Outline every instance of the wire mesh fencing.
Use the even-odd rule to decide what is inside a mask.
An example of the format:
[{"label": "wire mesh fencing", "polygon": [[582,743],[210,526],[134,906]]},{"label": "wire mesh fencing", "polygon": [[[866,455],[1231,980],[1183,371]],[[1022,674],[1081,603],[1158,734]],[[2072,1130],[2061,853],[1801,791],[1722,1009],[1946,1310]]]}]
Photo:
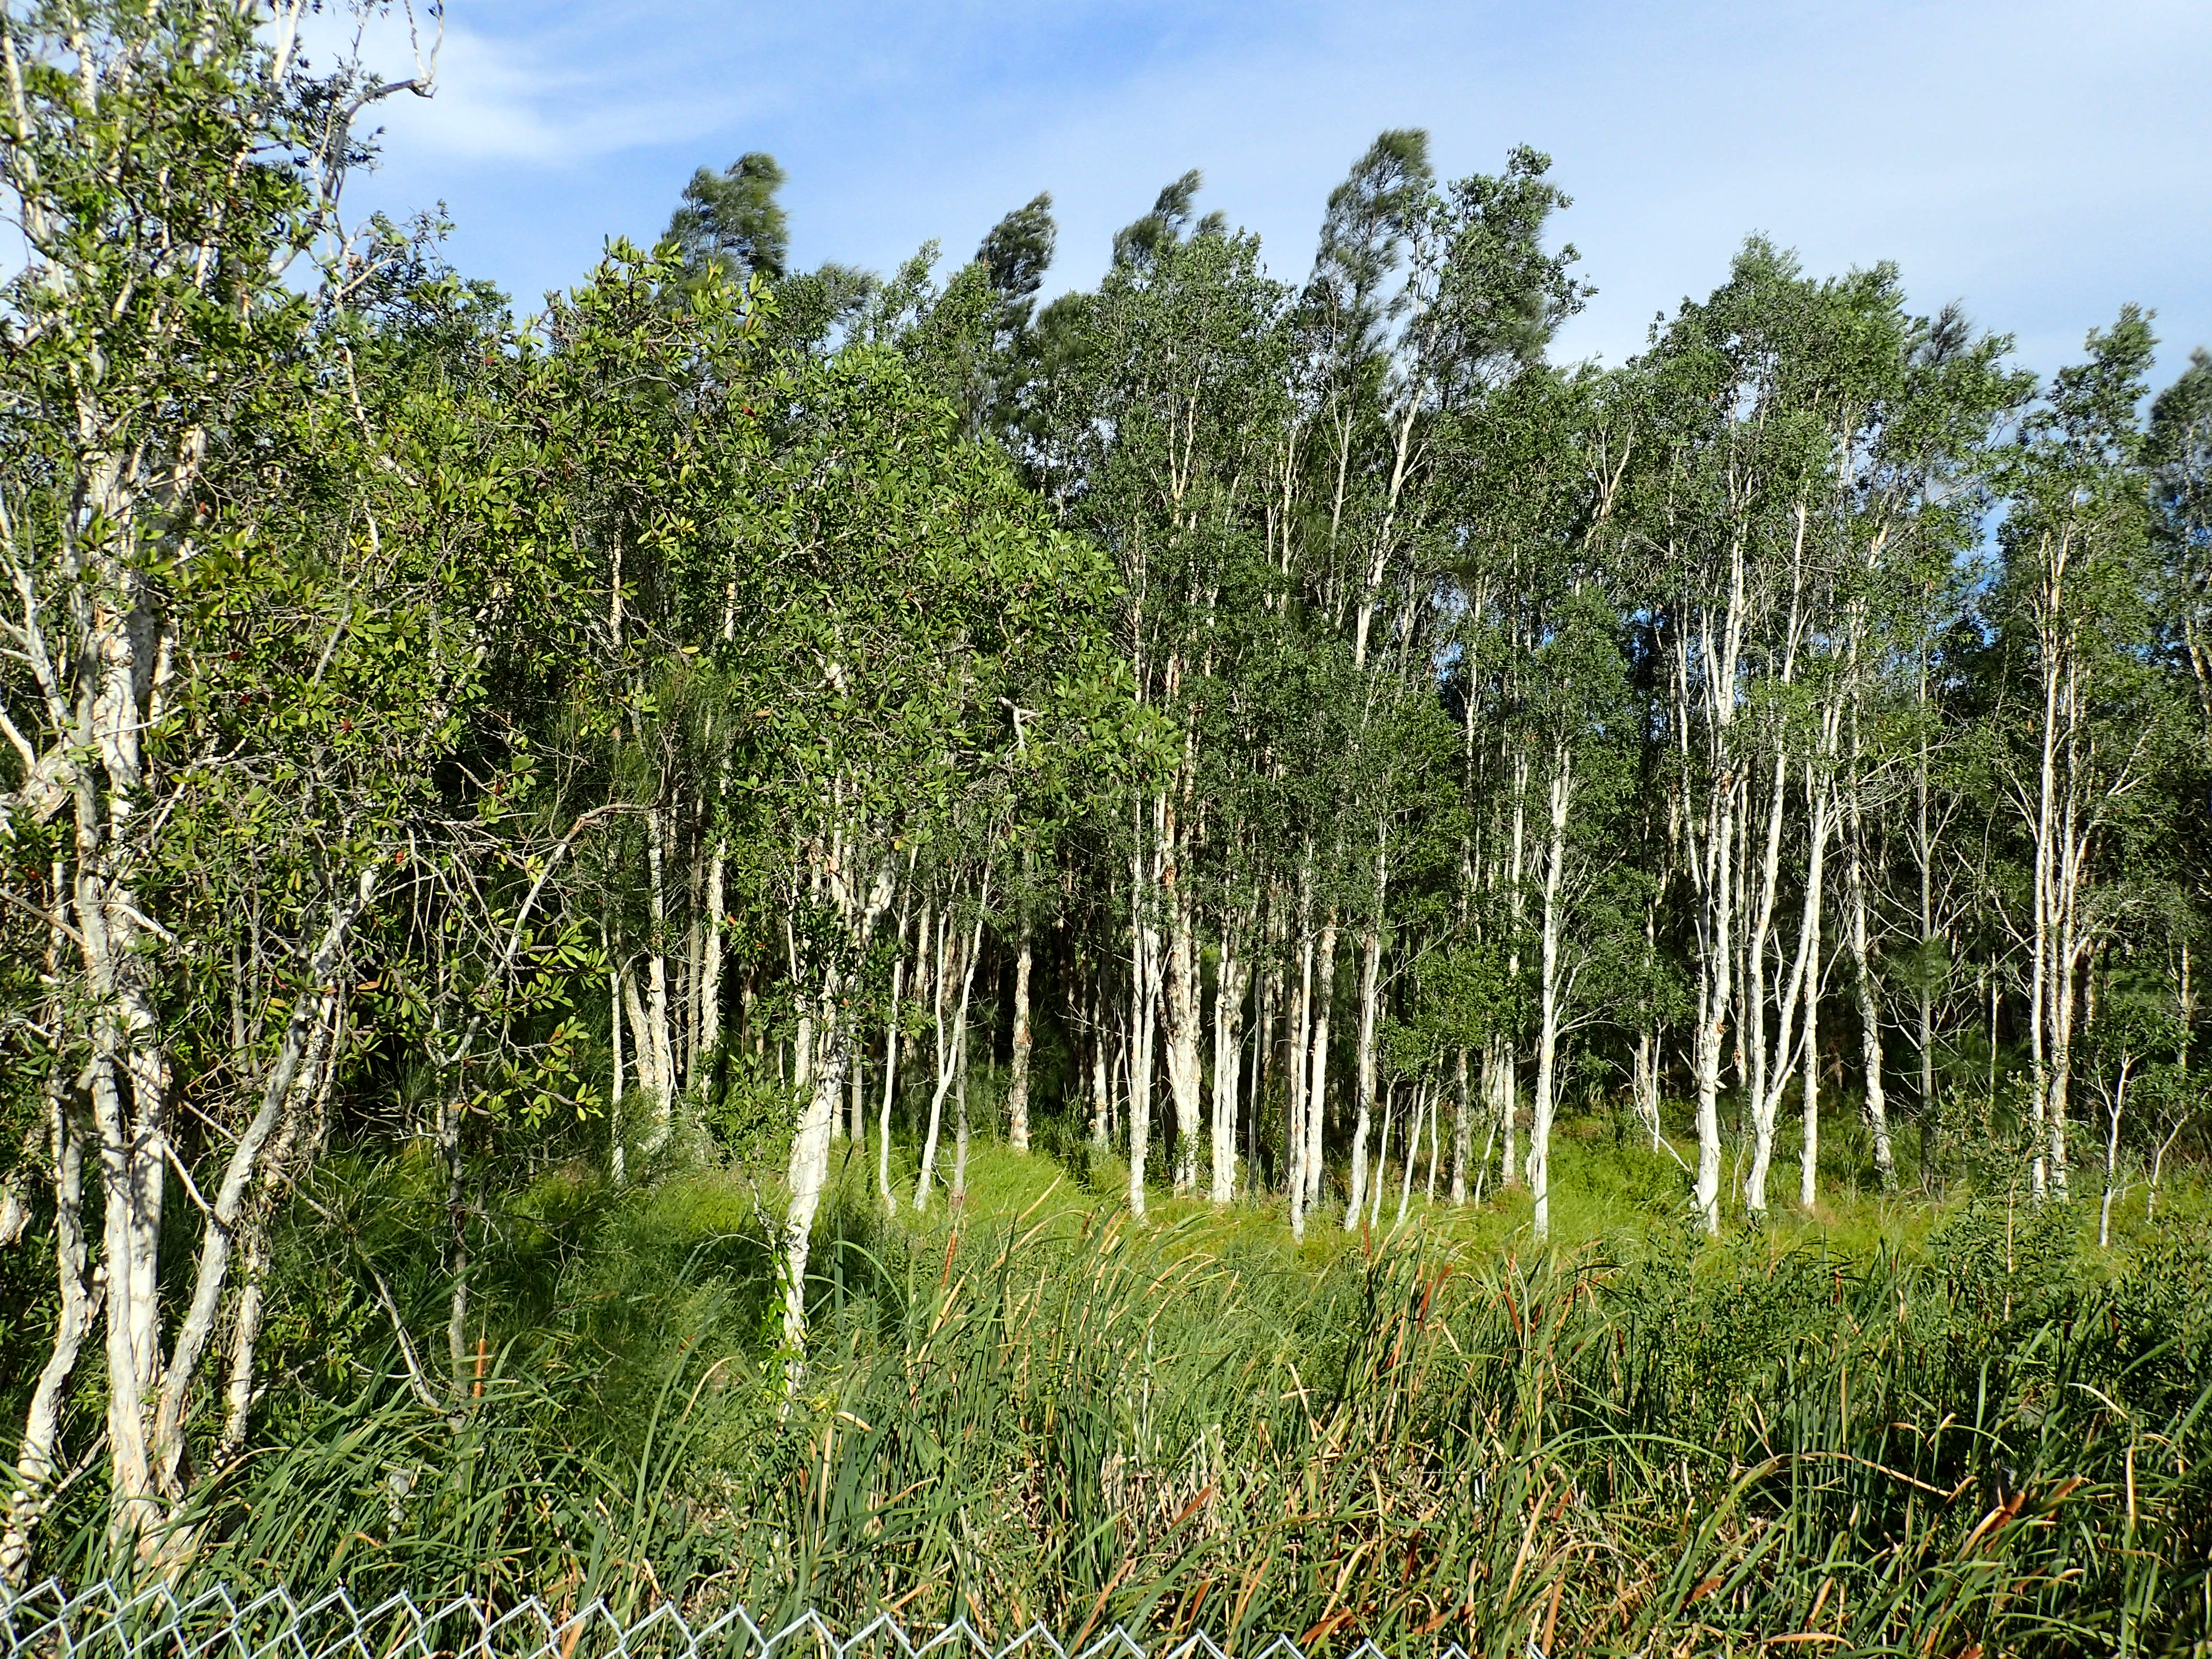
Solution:
[{"label": "wire mesh fencing", "polygon": [[[1066,1639],[1040,1624],[994,1639],[963,1619],[930,1631],[910,1631],[886,1613],[845,1626],[813,1610],[775,1628],[763,1626],[743,1607],[689,1617],[669,1601],[625,1612],[599,1601],[560,1607],[535,1596],[493,1600],[468,1595],[419,1601],[404,1594],[358,1601],[343,1589],[297,1598],[283,1589],[126,1588],[104,1583],[69,1589],[52,1582],[15,1594],[0,1589],[0,1659],[1230,1659],[1204,1632],[1158,1638],[1117,1626]],[[1280,1636],[1237,1643],[1234,1659],[1308,1659],[1297,1641]],[[1369,1642],[1333,1645],[1332,1659],[1392,1659]],[[1455,1644],[1437,1650],[1437,1659],[1466,1659]]]}]

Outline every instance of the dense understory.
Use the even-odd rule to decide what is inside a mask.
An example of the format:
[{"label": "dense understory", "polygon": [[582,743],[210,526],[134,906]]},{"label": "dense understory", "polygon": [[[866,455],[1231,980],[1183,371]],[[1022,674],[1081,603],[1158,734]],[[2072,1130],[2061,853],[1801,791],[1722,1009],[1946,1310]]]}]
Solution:
[{"label": "dense understory", "polygon": [[[960,1615],[1002,1635],[1038,1619],[1070,1639],[1122,1622],[1241,1640],[1283,1631],[1324,1644],[1462,1640],[1477,1651],[1717,1651],[1788,1638],[1838,1652],[2186,1651],[2210,1630],[2212,1221],[2194,1184],[2123,1213],[2123,1243],[2099,1252],[2086,1209],[1991,1194],[1923,1207],[1844,1200],[1823,1219],[1705,1244],[1690,1226],[1638,1220],[1668,1172],[1638,1152],[1571,1138],[1561,1184],[1589,1196],[1555,1223],[1560,1249],[1531,1250],[1520,1194],[1469,1213],[1419,1200],[1404,1227],[1291,1243],[1276,1206],[1173,1212],[1133,1225],[1088,1157],[979,1152],[964,1211],[885,1221],[858,1159],[832,1191],[814,1255],[810,1352],[787,1397],[770,1193],[737,1165],[676,1171],[658,1187],[615,1193],[580,1168],[549,1175],[503,1205],[479,1298],[481,1394],[451,1417],[410,1395],[359,1267],[397,1257],[437,1186],[404,1162],[347,1176],[357,1247],[289,1288],[323,1316],[289,1333],[278,1443],[213,1484],[191,1519],[208,1529],[190,1578],[431,1595],[448,1590],[708,1610],[740,1601],[764,1619],[815,1607],[848,1626],[884,1607],[923,1626]],[[101,1520],[88,1503],[70,1566],[98,1571]],[[430,1274],[397,1291],[435,1304]]]}]

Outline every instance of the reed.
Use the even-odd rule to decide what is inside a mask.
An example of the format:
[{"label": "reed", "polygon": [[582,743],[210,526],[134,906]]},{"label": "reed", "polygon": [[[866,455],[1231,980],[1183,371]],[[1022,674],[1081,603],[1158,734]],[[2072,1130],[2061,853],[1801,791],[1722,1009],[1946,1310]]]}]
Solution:
[{"label": "reed", "polygon": [[[959,1615],[1001,1635],[1039,1619],[1073,1641],[1121,1621],[1247,1646],[1279,1632],[1336,1652],[1366,1637],[1402,1651],[1456,1640],[1477,1654],[2173,1652],[2212,1637],[2212,1235],[2193,1222],[2112,1255],[2085,1248],[2072,1211],[1968,1203],[1911,1244],[1750,1236],[1708,1248],[1668,1227],[1544,1255],[1431,1224],[1293,1249],[1264,1214],[1188,1214],[1148,1226],[1029,1176],[1001,1209],[887,1222],[854,1180],[823,1212],[811,1350],[789,1396],[754,1212],[708,1176],[635,1197],[540,1205],[550,1245],[514,1258],[485,1389],[452,1419],[426,1412],[388,1377],[325,1401],[218,1485],[199,1514],[195,1576],[431,1594],[450,1589],[710,1609],[741,1601],[765,1620],[813,1607],[849,1623],[884,1607],[921,1626]],[[71,1572],[104,1571],[90,1524]]]}]

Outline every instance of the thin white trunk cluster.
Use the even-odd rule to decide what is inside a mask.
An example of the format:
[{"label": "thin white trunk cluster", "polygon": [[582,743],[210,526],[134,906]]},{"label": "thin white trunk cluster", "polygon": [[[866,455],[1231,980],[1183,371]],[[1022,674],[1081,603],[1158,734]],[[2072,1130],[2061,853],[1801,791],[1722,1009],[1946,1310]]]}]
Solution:
[{"label": "thin white trunk cluster", "polygon": [[[176,785],[146,744],[173,711],[179,657],[193,646],[154,572],[194,557],[192,522],[173,510],[199,486],[209,443],[198,426],[177,429],[167,356],[189,326],[186,312],[218,272],[230,204],[173,220],[201,227],[203,245],[161,245],[130,335],[107,338],[96,315],[74,386],[57,549],[22,501],[0,501],[0,555],[12,607],[0,628],[36,704],[30,732],[3,723],[27,782],[8,811],[67,826],[46,891],[48,982],[64,991],[48,1009],[48,1051],[58,1058],[40,1091],[52,1203],[58,1315],[52,1348],[32,1392],[0,1527],[0,1580],[19,1583],[64,1462],[60,1408],[86,1344],[100,1335],[107,1398],[104,1427],[116,1542],[154,1555],[181,1545],[161,1534],[191,1482],[185,1442],[204,1395],[221,1400],[220,1457],[241,1445],[254,1395],[268,1200],[289,1161],[310,1156],[343,1009],[343,973],[355,925],[376,894],[380,864],[325,871],[331,896],[305,939],[256,942],[289,956],[300,988],[267,1058],[234,1056],[248,1079],[224,1156],[184,1186],[199,1246],[183,1273],[163,1269],[173,1172],[186,1169],[174,1136],[179,1104],[155,988],[175,941],[146,887],[173,827]],[[301,6],[280,6],[265,62],[235,88],[226,117],[241,167],[289,75]],[[67,312],[72,278],[27,148],[9,169],[33,270]],[[82,119],[111,119],[125,141],[132,131],[135,64],[104,63],[92,35],[72,39]],[[9,46],[11,121],[26,137],[30,126],[13,30]],[[208,1386],[225,1309],[231,1310],[222,1388]],[[20,1230],[26,1196],[10,1187],[0,1228]],[[169,1329],[161,1285],[167,1276],[182,1310]]]}]

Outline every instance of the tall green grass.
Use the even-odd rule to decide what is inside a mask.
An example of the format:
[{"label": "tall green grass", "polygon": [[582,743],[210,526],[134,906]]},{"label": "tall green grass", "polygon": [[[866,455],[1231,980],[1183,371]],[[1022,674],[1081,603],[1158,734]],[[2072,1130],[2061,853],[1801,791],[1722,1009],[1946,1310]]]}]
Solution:
[{"label": "tall green grass", "polygon": [[[812,1607],[851,1624],[883,1607],[924,1626],[958,1615],[1000,1634],[1040,1619],[1072,1641],[1123,1621],[1245,1644],[1279,1631],[1337,1651],[1367,1636],[1408,1650],[1456,1639],[1480,1654],[2203,1652],[2212,1623],[2212,1231],[2186,1221],[2110,1255],[2084,1249],[2077,1213],[1984,1200],[1953,1207],[1921,1238],[1771,1233],[1706,1246],[1668,1225],[1532,1252],[1505,1207],[1462,1231],[1423,1223],[1382,1241],[1321,1229],[1298,1250],[1266,1212],[1183,1212],[1143,1229],[1042,1161],[989,1155],[964,1216],[884,1219],[857,1176],[838,1188],[817,1243],[811,1344],[794,1395],[775,1338],[765,1206],[732,1177],[704,1173],[617,1197],[579,1177],[534,1188],[488,1286],[484,1391],[451,1418],[422,1410],[386,1370],[285,1421],[282,1440],[215,1485],[198,1514],[195,1577],[429,1595],[454,1590],[708,1612],[739,1601],[768,1620]],[[97,1571],[91,1527],[72,1573]]]}]

